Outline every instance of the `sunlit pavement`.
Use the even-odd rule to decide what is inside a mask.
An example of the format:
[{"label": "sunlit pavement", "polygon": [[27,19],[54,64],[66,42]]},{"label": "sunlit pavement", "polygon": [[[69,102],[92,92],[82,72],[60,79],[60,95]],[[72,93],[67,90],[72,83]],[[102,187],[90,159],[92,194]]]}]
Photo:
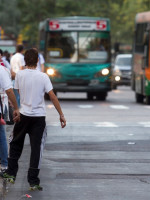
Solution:
[{"label": "sunlit pavement", "polygon": [[[134,94],[129,87],[118,87],[120,89],[110,92],[106,102],[95,101],[90,101],[86,100],[86,94],[58,94],[58,96],[68,123],[66,129],[61,129],[58,121],[59,117],[51,102],[46,101],[47,111],[47,120],[48,136],[43,158],[42,168],[40,174],[41,184],[44,188],[44,191],[30,192],[28,189],[28,184],[26,178],[28,167],[30,150],[29,146],[28,137],[27,138],[23,154],[20,160],[19,171],[15,185],[10,187],[5,199],[8,200],[15,200],[21,198],[25,194],[30,194],[32,199],[41,200],[130,200],[149,200],[150,196],[150,106],[135,103]],[[9,133],[12,128],[9,127],[7,129]]]}]

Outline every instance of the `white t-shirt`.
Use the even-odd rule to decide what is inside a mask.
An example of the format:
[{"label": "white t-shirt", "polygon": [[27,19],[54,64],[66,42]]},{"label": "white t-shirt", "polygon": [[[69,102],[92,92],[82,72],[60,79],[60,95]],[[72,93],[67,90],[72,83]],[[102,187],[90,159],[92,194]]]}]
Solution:
[{"label": "white t-shirt", "polygon": [[3,62],[6,68],[10,70],[11,70],[11,67],[9,63],[6,59],[5,57],[2,57]]},{"label": "white t-shirt", "polygon": [[[4,68],[5,67],[0,65],[0,89],[2,90],[3,88],[4,91],[9,89],[13,87],[12,86],[11,80],[8,73]],[[0,114],[1,112],[1,107],[0,109]]]},{"label": "white t-shirt", "polygon": [[16,73],[19,71],[21,66],[25,66],[24,56],[20,53],[18,53],[14,54],[11,58],[10,63],[12,71]]},{"label": "white t-shirt", "polygon": [[41,64],[44,64],[45,62],[43,55],[39,53],[38,56],[39,62],[38,60],[37,66],[37,68],[40,72],[41,70]]},{"label": "white t-shirt", "polygon": [[15,83],[15,89],[19,89],[20,96],[20,100],[21,106],[20,113],[27,116],[46,116],[45,104],[44,97],[45,92],[47,93],[53,89],[52,83],[51,82],[47,74],[41,72],[35,69],[24,69],[26,70],[21,70],[16,74]]}]

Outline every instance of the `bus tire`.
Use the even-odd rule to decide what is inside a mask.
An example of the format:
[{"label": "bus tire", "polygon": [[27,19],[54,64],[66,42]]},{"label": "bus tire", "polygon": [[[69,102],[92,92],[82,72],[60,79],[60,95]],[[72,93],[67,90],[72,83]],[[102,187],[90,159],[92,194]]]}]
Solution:
[{"label": "bus tire", "polygon": [[87,94],[87,99],[89,100],[93,100],[93,93],[89,92]]},{"label": "bus tire", "polygon": [[136,93],[135,98],[136,98],[136,102],[139,103],[143,103],[144,98],[145,97],[141,94]]},{"label": "bus tire", "polygon": [[98,100],[105,101],[107,96],[107,92],[101,92],[96,95],[96,96]]},{"label": "bus tire", "polygon": [[150,96],[146,96],[146,104],[149,105],[150,105]]}]

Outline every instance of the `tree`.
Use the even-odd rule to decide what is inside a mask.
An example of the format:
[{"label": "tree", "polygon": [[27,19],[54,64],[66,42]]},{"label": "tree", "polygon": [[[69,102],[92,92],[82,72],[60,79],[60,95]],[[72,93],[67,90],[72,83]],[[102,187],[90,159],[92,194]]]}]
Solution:
[{"label": "tree", "polygon": [[12,1],[6,0],[1,0],[0,3],[0,24],[1,22],[0,26],[2,27],[9,38],[16,39],[19,29],[19,23],[20,11],[17,6],[17,0],[10,0]]}]

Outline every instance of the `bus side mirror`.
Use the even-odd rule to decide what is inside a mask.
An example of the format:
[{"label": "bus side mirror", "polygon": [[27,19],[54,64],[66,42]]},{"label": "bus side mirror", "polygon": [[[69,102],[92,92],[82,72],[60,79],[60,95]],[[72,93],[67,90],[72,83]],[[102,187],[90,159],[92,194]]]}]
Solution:
[{"label": "bus side mirror", "polygon": [[147,45],[149,40],[149,32],[147,30],[145,33],[144,31],[143,41],[143,45]]}]

